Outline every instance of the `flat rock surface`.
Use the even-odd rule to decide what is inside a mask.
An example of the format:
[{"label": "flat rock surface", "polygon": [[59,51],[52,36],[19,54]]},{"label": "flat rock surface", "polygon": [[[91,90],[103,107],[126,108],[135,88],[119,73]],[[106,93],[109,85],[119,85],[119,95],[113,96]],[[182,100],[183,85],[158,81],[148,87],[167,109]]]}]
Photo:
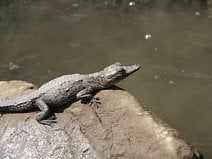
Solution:
[{"label": "flat rock surface", "polygon": [[[101,91],[95,95],[100,98],[101,103],[99,107],[85,105],[79,101],[72,104],[61,112],[55,113],[58,121],[53,127],[42,125],[36,122],[35,117],[36,112],[23,113],[3,114],[0,118],[0,159],[6,158],[11,159],[15,158],[40,159],[56,159],[60,158],[67,159],[73,158],[80,159],[160,159],[201,159],[202,157],[193,147],[189,145],[179,136],[178,132],[165,124],[158,118],[139,104],[135,98],[127,92],[119,89],[115,89]],[[8,82],[0,82],[0,98],[4,98],[12,96],[22,95],[34,90],[36,87],[32,84],[20,81],[12,81]]]}]

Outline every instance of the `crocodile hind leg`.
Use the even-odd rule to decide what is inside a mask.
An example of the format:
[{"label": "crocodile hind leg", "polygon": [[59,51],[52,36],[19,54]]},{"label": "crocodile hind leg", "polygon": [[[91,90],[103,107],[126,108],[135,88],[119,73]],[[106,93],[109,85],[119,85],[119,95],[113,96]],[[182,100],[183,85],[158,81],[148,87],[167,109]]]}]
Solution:
[{"label": "crocodile hind leg", "polygon": [[48,125],[50,126],[54,123],[56,123],[56,119],[55,121],[56,117],[54,115],[53,117],[48,106],[43,100],[39,99],[38,99],[35,104],[36,104],[41,111],[41,112],[38,113],[36,117],[37,122],[39,122],[41,124]]}]

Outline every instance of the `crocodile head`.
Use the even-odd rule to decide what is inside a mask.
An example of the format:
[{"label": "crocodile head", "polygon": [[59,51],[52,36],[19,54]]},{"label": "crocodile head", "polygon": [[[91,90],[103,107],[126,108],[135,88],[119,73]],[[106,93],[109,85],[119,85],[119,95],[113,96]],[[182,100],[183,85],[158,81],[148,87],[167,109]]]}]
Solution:
[{"label": "crocodile head", "polygon": [[106,77],[106,79],[109,84],[113,84],[118,82],[130,75],[138,70],[139,70],[140,66],[141,65],[136,64],[128,66],[125,66],[120,63],[115,63],[107,67],[103,70],[103,75],[105,79]]}]

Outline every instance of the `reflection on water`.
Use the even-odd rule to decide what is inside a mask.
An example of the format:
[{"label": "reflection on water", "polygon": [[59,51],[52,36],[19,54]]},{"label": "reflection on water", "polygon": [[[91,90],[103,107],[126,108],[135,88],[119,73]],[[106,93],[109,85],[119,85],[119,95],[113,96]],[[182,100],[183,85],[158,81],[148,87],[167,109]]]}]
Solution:
[{"label": "reflection on water", "polygon": [[20,79],[38,84],[38,85],[59,75],[69,73],[87,73],[99,70],[105,66],[117,61],[127,64],[138,63],[142,65],[143,69],[131,77],[120,83],[121,86],[132,93],[143,103],[178,130],[190,141],[196,145],[205,154],[205,158],[212,158],[212,129],[211,125],[212,117],[212,100],[211,96],[212,90],[212,21],[210,13],[204,8],[178,5],[173,4],[165,7],[151,5],[142,7],[137,7],[137,1],[131,1],[127,6],[109,6],[107,1],[101,5],[91,2],[60,0],[51,1],[45,0],[11,1],[7,3],[0,6],[0,74],[0,80]]}]

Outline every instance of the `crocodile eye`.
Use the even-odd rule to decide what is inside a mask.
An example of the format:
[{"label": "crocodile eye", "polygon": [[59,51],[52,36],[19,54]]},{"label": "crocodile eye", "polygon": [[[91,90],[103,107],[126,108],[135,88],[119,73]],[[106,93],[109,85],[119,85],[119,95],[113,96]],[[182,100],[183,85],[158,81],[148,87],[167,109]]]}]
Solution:
[{"label": "crocodile eye", "polygon": [[124,77],[126,73],[125,70],[121,69],[117,70],[116,70],[107,75],[107,78],[112,82],[116,82],[120,80],[120,79],[124,79],[122,78]]},{"label": "crocodile eye", "polygon": [[114,65],[118,66],[122,66],[123,65],[119,62],[115,63]]},{"label": "crocodile eye", "polygon": [[106,71],[113,71],[119,69],[120,66],[122,66],[122,64],[118,62],[116,63],[115,63],[103,69]]}]

